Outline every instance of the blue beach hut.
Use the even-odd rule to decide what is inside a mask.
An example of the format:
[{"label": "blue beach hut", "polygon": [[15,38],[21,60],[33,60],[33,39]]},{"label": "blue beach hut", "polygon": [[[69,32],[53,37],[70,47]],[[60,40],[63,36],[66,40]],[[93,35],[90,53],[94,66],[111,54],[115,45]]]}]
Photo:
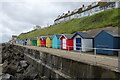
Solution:
[{"label": "blue beach hut", "polygon": [[18,40],[18,44],[21,44],[21,40]]},{"label": "blue beach hut", "polygon": [[118,54],[118,52],[117,51],[107,50],[100,49],[98,48],[111,49],[120,49],[120,44],[119,46],[120,42],[120,35],[119,35],[116,33],[111,32],[106,30],[102,30],[101,32],[97,34],[94,38],[94,47],[99,49],[96,50],[96,53],[98,53],[110,55]]},{"label": "blue beach hut", "polygon": [[23,41],[23,45],[27,45],[28,42],[27,41],[29,40],[25,39]]},{"label": "blue beach hut", "polygon": [[23,45],[23,41],[21,40],[19,40],[19,44]]},{"label": "blue beach hut", "polygon": [[19,44],[19,40],[16,40],[16,44]]},{"label": "blue beach hut", "polygon": [[54,34],[52,38],[52,48],[60,48],[60,44],[61,46],[60,42],[61,42],[59,38],[60,38],[61,34]]}]

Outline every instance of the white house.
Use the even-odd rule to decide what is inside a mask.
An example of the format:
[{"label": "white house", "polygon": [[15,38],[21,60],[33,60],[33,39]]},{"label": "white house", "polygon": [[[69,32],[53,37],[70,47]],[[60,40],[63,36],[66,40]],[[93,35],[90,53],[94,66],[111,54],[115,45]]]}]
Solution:
[{"label": "white house", "polygon": [[98,2],[99,1],[91,3],[89,6],[85,6],[83,5],[80,9],[82,10],[80,12],[78,11],[79,9],[76,9],[70,13],[71,12],[68,12],[66,18],[64,14],[60,17],[60,15],[58,19],[57,17],[57,20],[54,21],[54,24],[57,24],[62,22],[67,21],[74,18],[82,18],[83,17],[92,15],[100,12],[103,11],[113,8],[120,8],[120,0],[113,0],[115,1],[111,0],[106,1],[108,0],[104,0],[107,2],[102,2],[103,0],[100,1]]}]

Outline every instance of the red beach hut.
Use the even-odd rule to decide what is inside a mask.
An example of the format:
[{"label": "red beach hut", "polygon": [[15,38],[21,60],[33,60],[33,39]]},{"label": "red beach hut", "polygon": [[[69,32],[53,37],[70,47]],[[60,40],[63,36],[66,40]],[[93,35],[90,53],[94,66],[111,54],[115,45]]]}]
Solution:
[{"label": "red beach hut", "polygon": [[59,38],[61,41],[61,49],[70,50],[74,49],[73,48],[73,39],[71,39],[73,35],[74,34],[62,34],[60,38]]},{"label": "red beach hut", "polygon": [[48,37],[44,36],[41,36],[40,40],[41,44],[41,47],[45,47],[46,45],[46,38]]}]

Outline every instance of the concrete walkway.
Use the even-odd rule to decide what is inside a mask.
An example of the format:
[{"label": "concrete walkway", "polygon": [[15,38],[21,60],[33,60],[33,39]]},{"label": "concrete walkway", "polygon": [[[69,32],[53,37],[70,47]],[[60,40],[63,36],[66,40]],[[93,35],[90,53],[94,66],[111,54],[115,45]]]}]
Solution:
[{"label": "concrete walkway", "polygon": [[71,59],[77,61],[87,63],[91,65],[95,65],[104,67],[111,70],[118,72],[118,57],[117,56],[113,56],[99,55],[95,55],[87,53],[78,52],[68,51],[57,49],[43,47],[29,46],[24,46],[26,45],[22,46],[24,45],[18,45],[20,46],[27,47],[28,48],[37,50],[49,53],[55,55],[65,58]]}]

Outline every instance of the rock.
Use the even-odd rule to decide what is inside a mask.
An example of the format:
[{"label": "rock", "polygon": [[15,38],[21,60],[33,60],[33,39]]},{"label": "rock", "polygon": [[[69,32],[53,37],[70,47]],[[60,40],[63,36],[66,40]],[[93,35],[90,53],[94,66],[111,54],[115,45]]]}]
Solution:
[{"label": "rock", "polygon": [[27,77],[29,76],[34,79],[37,75],[38,74],[35,68],[33,67],[31,66],[33,65],[29,65],[28,67],[24,72],[24,76]]},{"label": "rock", "polygon": [[13,61],[8,65],[7,73],[14,75],[15,75],[15,74],[17,71],[19,62]]},{"label": "rock", "polygon": [[7,74],[3,74],[2,79],[3,80],[8,80],[13,77],[11,76],[13,75]]},{"label": "rock", "polygon": [[3,74],[6,74],[3,76],[8,78],[4,79],[1,80],[5,80],[10,80],[8,79],[13,80],[17,80],[15,79],[20,80],[42,80],[40,79],[39,78],[38,73],[34,67],[28,63],[26,63],[28,62],[24,60],[24,54],[21,52],[25,50],[23,49],[22,51],[22,49],[19,51],[17,51],[16,46],[10,45],[4,45],[2,48],[2,56],[3,70]]},{"label": "rock", "polygon": [[20,74],[24,73],[24,70],[26,69],[19,67],[21,66],[17,66],[20,68],[17,69],[17,73],[22,73]]},{"label": "rock", "polygon": [[43,80],[48,80],[50,79],[45,76],[44,76],[40,78]]},{"label": "rock", "polygon": [[2,69],[3,67],[3,71],[1,72],[6,73],[8,69],[8,61],[6,60],[3,64]]},{"label": "rock", "polygon": [[23,74],[19,73],[21,74],[17,73],[15,78],[17,78],[17,80],[24,80]]},{"label": "rock", "polygon": [[23,68],[28,66],[27,61],[23,60],[21,61],[20,62],[21,67],[23,67]]}]

